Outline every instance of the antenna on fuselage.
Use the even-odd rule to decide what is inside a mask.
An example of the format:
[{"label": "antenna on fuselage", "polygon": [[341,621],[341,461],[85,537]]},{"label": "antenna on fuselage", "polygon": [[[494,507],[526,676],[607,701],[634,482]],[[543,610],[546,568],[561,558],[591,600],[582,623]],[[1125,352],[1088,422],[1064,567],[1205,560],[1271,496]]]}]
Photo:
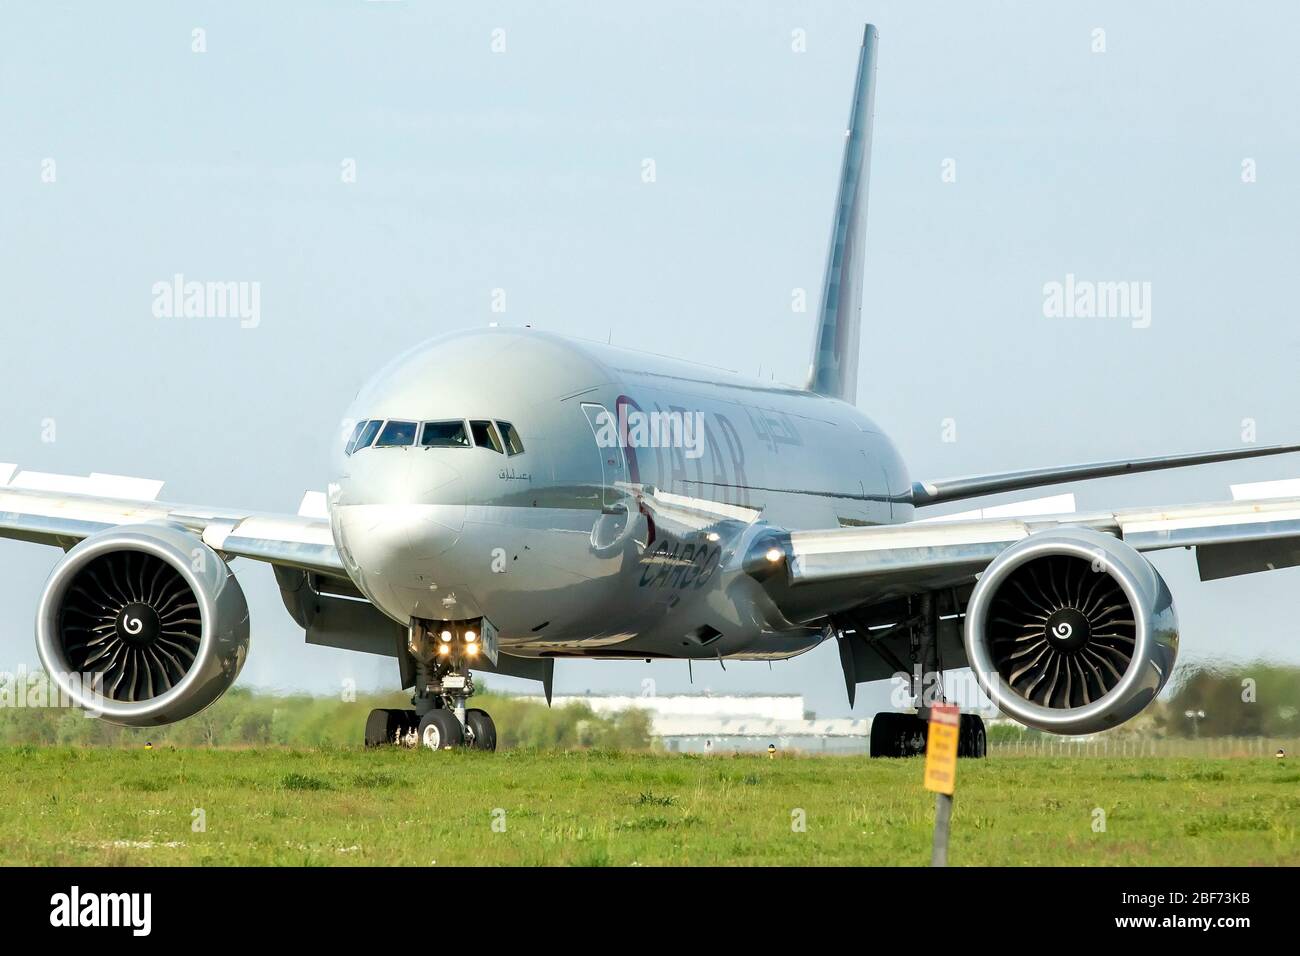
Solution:
[{"label": "antenna on fuselage", "polygon": [[859,60],[839,182],[830,245],[827,257],[807,390],[852,403],[856,401],[869,178],[876,69],[877,29],[868,23],[865,28]]}]

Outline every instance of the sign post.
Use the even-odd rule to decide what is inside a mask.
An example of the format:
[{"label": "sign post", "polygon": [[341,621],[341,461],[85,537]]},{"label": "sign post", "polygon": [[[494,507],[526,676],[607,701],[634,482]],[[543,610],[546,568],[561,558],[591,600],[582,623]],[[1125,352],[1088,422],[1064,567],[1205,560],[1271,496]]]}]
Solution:
[{"label": "sign post", "polygon": [[954,790],[960,722],[959,708],[952,705],[934,705],[930,709],[924,778],[924,788],[936,793],[936,813],[931,866],[946,866],[950,823]]}]

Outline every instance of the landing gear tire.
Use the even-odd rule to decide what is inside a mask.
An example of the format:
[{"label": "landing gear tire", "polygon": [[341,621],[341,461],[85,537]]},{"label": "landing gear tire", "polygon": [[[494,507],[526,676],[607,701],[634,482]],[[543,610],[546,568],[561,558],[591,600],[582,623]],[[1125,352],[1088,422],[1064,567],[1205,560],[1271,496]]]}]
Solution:
[{"label": "landing gear tire", "polygon": [[401,743],[409,730],[414,716],[413,712],[396,709],[374,709],[368,715],[365,732],[365,747],[370,748]]},{"label": "landing gear tire", "polygon": [[987,756],[987,736],[982,718],[975,714],[961,714],[960,719],[958,746],[958,758],[983,758]]},{"label": "landing gear tire", "polygon": [[426,713],[419,723],[418,733],[420,745],[426,749],[435,750],[449,749],[463,745],[465,739],[464,728],[453,712],[439,707]]},{"label": "landing gear tire", "polygon": [[471,749],[489,751],[495,751],[497,743],[497,735],[495,725],[491,718],[485,710],[475,708],[466,711],[466,726],[469,732]]},{"label": "landing gear tire", "polygon": [[899,758],[924,754],[928,725],[924,719],[914,714],[886,712],[877,714],[873,720],[870,733],[870,756]]},{"label": "landing gear tire", "polygon": [[873,718],[870,729],[870,754],[871,758],[891,757],[896,756],[896,741],[894,731],[893,713],[877,713]]}]

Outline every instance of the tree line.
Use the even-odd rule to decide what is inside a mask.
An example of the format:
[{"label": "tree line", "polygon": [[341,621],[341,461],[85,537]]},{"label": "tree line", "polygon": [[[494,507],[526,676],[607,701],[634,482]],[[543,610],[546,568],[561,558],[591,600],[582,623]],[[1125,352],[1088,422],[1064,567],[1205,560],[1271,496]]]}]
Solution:
[{"label": "tree line", "polygon": [[[360,746],[368,711],[377,707],[410,708],[409,698],[399,693],[382,695],[357,694],[355,700],[304,695],[285,695],[234,687],[208,709],[185,721],[154,728],[126,728],[88,717],[77,708],[48,706],[48,699],[10,676],[7,682],[0,678],[0,745],[34,744],[136,747],[151,743],[155,745],[232,747],[241,746]],[[631,711],[605,717],[580,702],[552,708],[542,703],[481,692],[472,702],[493,714],[498,730],[498,745],[503,748],[639,750],[650,747],[650,717],[643,711]]]}]

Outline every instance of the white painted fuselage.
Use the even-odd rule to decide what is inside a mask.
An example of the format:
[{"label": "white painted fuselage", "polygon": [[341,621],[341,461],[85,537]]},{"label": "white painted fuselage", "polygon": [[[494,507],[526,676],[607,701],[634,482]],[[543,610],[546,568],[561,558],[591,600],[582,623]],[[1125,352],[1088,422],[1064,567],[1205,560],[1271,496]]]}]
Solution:
[{"label": "white painted fuselage", "polygon": [[340,441],[327,500],[334,537],[348,573],[368,599],[399,623],[487,618],[510,653],[619,657],[788,657],[822,641],[824,631],[783,622],[740,562],[764,530],[888,524],[912,519],[908,474],[892,442],[865,416],[845,402],[792,387],[750,380],[723,370],[525,329],[492,329],[446,335],[418,346],[385,367],[362,389],[347,416],[355,422],[466,422],[510,423],[523,450],[483,441],[452,447],[427,447],[419,442],[359,448],[348,454]]}]

